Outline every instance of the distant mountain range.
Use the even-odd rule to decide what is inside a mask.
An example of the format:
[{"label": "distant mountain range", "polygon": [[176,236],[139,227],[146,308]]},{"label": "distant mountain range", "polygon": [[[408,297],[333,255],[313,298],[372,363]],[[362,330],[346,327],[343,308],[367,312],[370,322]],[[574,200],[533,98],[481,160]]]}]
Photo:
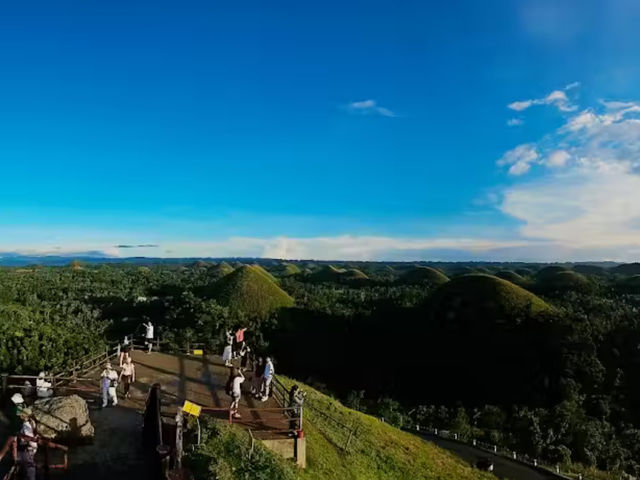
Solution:
[{"label": "distant mountain range", "polygon": [[[279,259],[240,257],[195,257],[173,258],[151,257],[121,257],[107,256],[101,251],[68,252],[60,255],[28,255],[11,252],[0,252],[0,266],[25,266],[32,265],[55,266],[64,266],[75,260],[90,264],[120,263],[144,265],[155,264],[185,264],[198,261],[219,262],[224,260],[250,264],[255,263],[266,264],[283,261]],[[318,264],[344,263],[352,265],[360,265],[374,263],[387,264],[391,265],[396,264],[433,265],[439,266],[454,265],[487,266],[510,265],[549,265],[554,263],[518,262],[482,262],[466,261],[454,262],[420,261],[415,262],[379,261],[320,260],[306,259],[301,259],[297,261],[311,262]],[[620,262],[602,261],[595,261],[591,262],[576,262],[556,263],[556,265],[591,265],[606,268],[610,268],[620,264]],[[287,262],[296,262],[296,260],[287,260]]]}]

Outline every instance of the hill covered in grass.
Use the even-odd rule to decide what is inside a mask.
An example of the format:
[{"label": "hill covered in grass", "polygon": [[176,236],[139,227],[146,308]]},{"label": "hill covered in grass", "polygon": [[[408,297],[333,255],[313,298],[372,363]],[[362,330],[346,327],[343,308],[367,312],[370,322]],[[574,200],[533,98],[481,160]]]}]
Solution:
[{"label": "hill covered in grass", "polygon": [[312,282],[322,283],[329,282],[335,283],[359,281],[364,281],[368,280],[368,276],[360,270],[354,268],[346,269],[338,268],[332,265],[328,265],[319,269],[308,275],[307,279]]},{"label": "hill covered in grass", "polygon": [[636,275],[640,274],[640,262],[635,262],[637,263],[622,264],[614,267],[610,269],[611,273],[622,275]]},{"label": "hill covered in grass", "polygon": [[440,285],[449,281],[449,278],[441,272],[431,267],[425,266],[418,266],[411,269],[406,272],[399,278],[399,282],[409,284],[422,284],[424,283],[434,285]]},{"label": "hill covered in grass", "polygon": [[[415,436],[393,427],[375,418],[347,408],[337,401],[307,386],[283,377],[279,377],[288,388],[296,382],[307,394],[303,426],[307,444],[307,467],[303,470],[295,468],[290,460],[285,460],[257,444],[252,455],[252,463],[244,460],[249,455],[250,443],[247,434],[238,428],[225,425],[209,425],[205,428],[204,441],[188,458],[189,465],[194,471],[198,480],[208,478],[262,478],[272,480],[408,480],[490,480],[496,477],[472,468],[451,454]],[[347,448],[350,427],[358,427]]]},{"label": "hill covered in grass", "polygon": [[209,272],[212,277],[218,279],[223,277],[233,272],[234,268],[226,262],[224,261],[210,267],[209,268]]},{"label": "hill covered in grass", "polygon": [[496,273],[495,276],[504,280],[506,280],[517,285],[521,286],[527,282],[525,278],[517,273],[511,270],[501,270]]},{"label": "hill covered in grass", "polygon": [[253,266],[242,266],[219,280],[213,285],[213,296],[220,304],[245,313],[251,317],[264,317],[281,308],[293,306],[294,300],[272,280],[272,276],[264,271],[264,269]]},{"label": "hill covered in grass", "polygon": [[563,292],[567,291],[588,292],[593,286],[591,282],[583,275],[574,271],[559,271],[557,272],[544,275],[537,278],[536,286],[536,290],[542,292]]},{"label": "hill covered in grass", "polygon": [[506,280],[491,275],[481,274],[472,274],[456,277],[439,287],[428,300],[428,308],[431,318],[436,321],[444,323],[452,323],[460,325],[470,325],[480,320],[484,322],[492,322],[519,323],[524,320],[551,313],[554,309],[540,298],[528,291]]}]

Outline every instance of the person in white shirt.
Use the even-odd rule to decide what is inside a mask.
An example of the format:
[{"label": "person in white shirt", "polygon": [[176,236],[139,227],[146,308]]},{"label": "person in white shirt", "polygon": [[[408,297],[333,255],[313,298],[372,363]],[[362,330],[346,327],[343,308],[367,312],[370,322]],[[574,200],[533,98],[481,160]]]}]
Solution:
[{"label": "person in white shirt", "polygon": [[150,320],[147,324],[143,323],[143,327],[144,326],[146,330],[145,337],[145,343],[148,348],[148,352],[146,353],[150,354],[152,350],[154,337],[154,327]]},{"label": "person in white shirt", "polygon": [[52,383],[47,381],[45,372],[40,372],[38,379],[36,381],[36,392],[38,398],[47,398],[53,395]]},{"label": "person in white shirt", "polygon": [[116,386],[117,388],[118,374],[112,367],[110,362],[107,362],[103,371],[101,375],[101,384],[103,401],[102,406],[104,408],[108,405],[108,401],[110,398],[114,407],[118,404]]},{"label": "person in white shirt", "polygon": [[21,412],[20,416],[23,422],[20,430],[20,434],[30,438],[20,438],[18,443],[17,456],[17,462],[23,473],[23,478],[27,480],[36,480],[36,472],[35,455],[38,447],[36,430],[35,429],[35,422],[31,419],[32,413],[29,408],[25,408]]},{"label": "person in white shirt", "polygon": [[124,392],[125,398],[129,398],[130,396],[129,392],[131,383],[135,382],[135,366],[132,362],[131,357],[127,357],[123,365],[119,376],[119,380],[122,379],[124,380]]},{"label": "person in white shirt", "polygon": [[274,366],[270,357],[267,357],[265,363],[264,371],[262,379],[261,394],[261,401],[267,401],[269,397],[271,387],[271,383],[275,372]]},{"label": "person in white shirt", "polygon": [[241,384],[244,382],[245,378],[241,371],[234,369],[232,382],[231,383],[231,393],[232,401],[230,407],[230,412],[233,418],[239,419],[241,416],[238,412],[239,403],[241,396]]}]

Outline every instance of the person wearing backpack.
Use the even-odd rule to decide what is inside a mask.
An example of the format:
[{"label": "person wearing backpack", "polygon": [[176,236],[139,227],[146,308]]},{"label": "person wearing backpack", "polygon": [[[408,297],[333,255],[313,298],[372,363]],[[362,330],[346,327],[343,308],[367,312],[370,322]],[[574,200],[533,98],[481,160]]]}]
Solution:
[{"label": "person wearing backpack", "polygon": [[103,402],[102,405],[103,408],[107,407],[109,399],[111,400],[113,406],[118,405],[116,386],[117,388],[118,374],[112,367],[111,363],[107,362],[101,376],[101,385]]}]

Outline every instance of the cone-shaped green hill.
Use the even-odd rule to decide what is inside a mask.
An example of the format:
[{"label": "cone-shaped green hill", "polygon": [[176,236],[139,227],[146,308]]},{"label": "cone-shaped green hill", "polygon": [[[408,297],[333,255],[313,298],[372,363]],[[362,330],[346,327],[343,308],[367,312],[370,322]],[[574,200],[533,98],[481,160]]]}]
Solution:
[{"label": "cone-shaped green hill", "polygon": [[421,284],[425,283],[435,285],[440,285],[449,281],[449,278],[441,272],[431,267],[425,266],[416,266],[402,275],[399,280],[400,282],[410,284]]},{"label": "cone-shaped green hill", "polygon": [[263,269],[252,266],[243,266],[222,278],[213,287],[213,297],[222,305],[227,306],[234,310],[241,311],[252,317],[264,317],[280,308],[293,306],[294,300],[265,274]]},{"label": "cone-shaped green hill", "polygon": [[479,320],[483,323],[516,323],[552,312],[553,308],[540,298],[528,291],[510,282],[491,275],[481,274],[472,274],[457,277],[439,287],[428,300],[427,305],[430,316],[435,321],[460,325],[475,325]]}]

